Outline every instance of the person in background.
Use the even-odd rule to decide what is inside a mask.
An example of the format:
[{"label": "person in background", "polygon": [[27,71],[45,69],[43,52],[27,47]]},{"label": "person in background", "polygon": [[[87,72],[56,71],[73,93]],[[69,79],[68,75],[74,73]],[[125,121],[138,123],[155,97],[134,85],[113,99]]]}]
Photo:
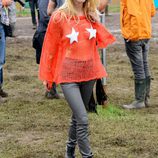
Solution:
[{"label": "person in background", "polygon": [[[49,0],[48,6],[47,9],[47,13],[50,17],[54,11],[58,8],[62,6],[65,0]],[[54,83],[52,83],[52,88],[50,90],[46,90],[45,97],[46,95],[46,98],[50,99],[57,98],[55,99],[60,99],[61,97],[58,93],[56,88],[56,84]]]},{"label": "person in background", "polygon": [[[10,4],[11,6],[12,0],[0,0],[0,103],[1,103],[5,100],[2,98],[8,97],[8,94],[2,89],[3,83],[3,67],[5,63],[6,49],[6,41],[5,34],[3,26],[4,23],[6,23],[4,22],[8,23],[8,19],[5,15],[5,17],[1,17],[3,16],[2,12],[2,8],[4,7],[8,7]],[[1,19],[2,20],[3,18],[3,24],[2,23]]]},{"label": "person in background", "polygon": [[[47,27],[50,17],[50,16],[54,10],[57,5],[50,5],[53,4],[48,0],[42,1],[44,0],[38,0],[39,12],[40,15],[39,22],[36,33],[34,33],[38,35],[36,40],[37,40],[38,45],[37,43],[35,50],[36,48],[36,61],[38,65],[40,62],[41,53],[43,44],[43,42],[45,35]],[[59,99],[61,98],[58,93],[56,88],[56,84],[54,83],[53,82],[52,87],[50,90],[46,90],[45,95],[46,98],[51,99]],[[48,16],[47,11],[48,8],[51,9],[51,12]],[[64,3],[61,3],[61,0],[60,1],[60,2],[58,5],[58,6],[63,4]]]},{"label": "person in background", "polygon": [[29,3],[31,14],[32,19],[33,29],[36,29],[37,25],[36,12],[37,10],[37,16],[39,20],[39,11],[38,4],[38,0],[26,0],[26,2],[30,2]]},{"label": "person in background", "polygon": [[47,13],[50,17],[52,13],[58,8],[63,5],[63,4],[65,0],[49,0],[49,2],[47,10]]},{"label": "person in background", "polygon": [[15,37],[16,35],[15,31],[16,25],[16,2],[18,2],[22,7],[24,10],[25,4],[23,1],[19,0],[14,0],[14,2],[13,0],[11,4],[8,8],[8,12],[9,20],[12,30],[12,37]]},{"label": "person in background", "polygon": [[110,15],[109,12],[109,4],[110,4],[112,0],[107,0],[107,5],[105,7],[105,16],[109,16]]},{"label": "person in background", "polygon": [[50,0],[44,0],[46,1],[40,0],[38,0],[39,12],[39,21],[36,32],[35,33],[36,37],[37,35],[36,40],[37,40],[36,43],[37,43],[35,47],[36,51],[36,63],[39,64],[40,62],[41,53],[42,49],[43,42],[47,27],[50,17],[47,14],[47,9],[49,1]]},{"label": "person in background", "polygon": [[16,36],[15,33],[16,17],[16,8],[15,1],[12,1],[11,5],[8,7],[8,12],[9,22],[11,26],[12,32],[12,36],[15,37]]},{"label": "person in background", "polygon": [[149,69],[148,57],[149,49],[149,41],[151,37],[151,18],[156,14],[154,5],[153,0],[121,0],[121,28],[123,39],[124,37],[126,52],[128,57],[129,57],[134,75],[135,81],[135,99],[131,104],[127,105],[123,105],[123,108],[128,109],[137,109],[147,107],[149,106],[150,88],[151,79],[151,75]]},{"label": "person in background", "polygon": [[104,13],[105,12],[105,8],[108,4],[108,1],[110,0],[100,0],[100,2],[98,8],[98,9],[100,13]]},{"label": "person in background", "polygon": [[87,0],[66,0],[64,4],[52,14],[47,30],[44,41],[40,63],[39,72],[39,79],[42,80],[47,89],[49,89],[52,87],[52,83],[60,84],[65,97],[71,109],[72,113],[71,123],[69,131],[68,140],[66,149],[65,158],[75,158],[75,148],[76,144],[78,144],[80,152],[83,158],[92,158],[93,155],[88,137],[88,117],[86,107],[90,99],[95,81],[99,78],[101,78],[107,75],[106,71],[103,65],[102,65],[98,51],[98,48],[103,48],[115,41],[115,39],[106,29],[99,21],[99,18],[97,10],[98,5],[97,1]]}]

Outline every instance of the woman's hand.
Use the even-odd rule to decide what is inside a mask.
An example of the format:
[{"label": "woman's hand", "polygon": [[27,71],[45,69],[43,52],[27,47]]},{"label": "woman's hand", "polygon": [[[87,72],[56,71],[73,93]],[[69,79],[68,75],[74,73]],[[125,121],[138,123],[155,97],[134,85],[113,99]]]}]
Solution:
[{"label": "woman's hand", "polygon": [[13,0],[2,0],[2,5],[6,7],[12,4]]},{"label": "woman's hand", "polygon": [[51,83],[47,81],[43,81],[43,85],[45,86],[47,91],[50,91],[52,87],[52,83]]},{"label": "woman's hand", "polygon": [[105,8],[108,3],[108,0],[100,0],[99,7],[98,5],[98,9],[101,13],[105,12]]},{"label": "woman's hand", "polygon": [[47,6],[47,11],[48,17],[49,15],[50,17],[55,9],[55,5],[56,7],[55,1],[49,0],[48,7]]},{"label": "woman's hand", "polygon": [[90,19],[94,22],[99,22],[100,21],[99,14],[97,14],[94,12],[89,12]]}]

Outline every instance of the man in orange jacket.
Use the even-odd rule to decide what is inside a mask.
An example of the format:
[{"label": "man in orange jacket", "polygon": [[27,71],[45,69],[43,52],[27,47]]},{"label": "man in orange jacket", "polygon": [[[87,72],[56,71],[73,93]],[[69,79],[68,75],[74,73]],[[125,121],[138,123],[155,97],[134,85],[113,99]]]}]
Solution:
[{"label": "man in orange jacket", "polygon": [[155,14],[156,13],[154,5],[153,0],[121,0],[121,19],[120,17],[122,36],[124,37],[127,56],[129,57],[134,75],[135,79],[135,101],[128,105],[123,105],[123,108],[130,109],[135,109],[147,107],[149,106],[149,101],[150,85],[151,79],[149,69],[148,60],[149,44],[149,40],[151,37],[151,19]]}]

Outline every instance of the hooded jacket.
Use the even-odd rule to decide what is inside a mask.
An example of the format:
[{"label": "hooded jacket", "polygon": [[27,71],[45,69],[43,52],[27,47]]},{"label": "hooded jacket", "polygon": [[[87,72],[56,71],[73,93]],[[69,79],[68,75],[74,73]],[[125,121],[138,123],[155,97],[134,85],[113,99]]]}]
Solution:
[{"label": "hooded jacket", "polygon": [[151,17],[153,17],[155,15],[156,11],[154,5],[153,0],[121,0],[120,4],[121,6],[121,14],[120,19],[122,35],[125,39],[136,41],[142,39],[150,39],[151,37]]}]

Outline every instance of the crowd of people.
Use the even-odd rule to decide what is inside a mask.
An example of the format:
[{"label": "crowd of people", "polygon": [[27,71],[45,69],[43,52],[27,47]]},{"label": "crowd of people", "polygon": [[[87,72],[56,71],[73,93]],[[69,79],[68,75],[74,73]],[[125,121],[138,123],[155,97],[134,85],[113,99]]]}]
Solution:
[{"label": "crowd of people", "polygon": [[[105,48],[116,40],[114,36],[100,22],[99,14],[98,10],[106,13],[106,8],[109,2],[108,0],[101,0],[99,6],[97,0],[33,0],[28,0],[30,6],[32,19],[33,29],[37,28],[33,38],[33,46],[36,50],[36,61],[39,66],[39,79],[41,79],[46,88],[45,97],[53,99],[60,99],[60,96],[57,91],[56,85],[60,84],[65,98],[72,112],[71,122],[69,130],[66,148],[65,158],[75,158],[75,148],[77,143],[80,152],[83,158],[92,158],[93,154],[88,137],[88,121],[87,108],[96,80],[107,76],[105,68],[101,62],[98,51],[99,48]],[[120,13],[121,29],[125,44],[126,52],[131,64],[134,76],[135,92],[135,100],[130,104],[121,106],[126,109],[138,109],[150,106],[149,105],[151,76],[149,69],[148,59],[149,47],[149,43],[151,36],[151,18],[155,15],[156,11],[154,5],[153,0],[139,0],[139,2],[135,0],[121,0],[120,5]],[[13,0],[0,0],[0,15],[1,19],[0,28],[0,103],[3,98],[9,95],[2,89],[3,81],[3,66],[5,62],[5,53],[6,43],[4,25],[8,25],[8,17],[3,12],[13,4]],[[38,18],[36,18],[35,11],[37,8]],[[22,6],[24,4],[20,2]]]}]

